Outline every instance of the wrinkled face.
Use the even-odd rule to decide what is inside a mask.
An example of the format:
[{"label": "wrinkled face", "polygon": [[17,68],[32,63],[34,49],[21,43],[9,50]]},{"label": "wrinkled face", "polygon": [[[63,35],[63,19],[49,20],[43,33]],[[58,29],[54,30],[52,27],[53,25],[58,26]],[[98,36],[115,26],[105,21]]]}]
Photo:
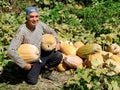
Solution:
[{"label": "wrinkled face", "polygon": [[32,26],[33,27],[35,27],[37,24],[39,20],[39,16],[37,12],[31,12],[26,18],[28,24]]}]

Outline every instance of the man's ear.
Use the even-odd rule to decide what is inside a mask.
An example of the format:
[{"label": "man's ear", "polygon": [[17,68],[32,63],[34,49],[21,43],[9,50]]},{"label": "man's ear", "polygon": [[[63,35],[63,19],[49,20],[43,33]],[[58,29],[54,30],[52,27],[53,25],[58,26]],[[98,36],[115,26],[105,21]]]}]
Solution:
[{"label": "man's ear", "polygon": [[28,20],[28,16],[26,16],[26,20]]},{"label": "man's ear", "polygon": [[26,19],[27,21],[29,17],[29,16],[27,14]]}]

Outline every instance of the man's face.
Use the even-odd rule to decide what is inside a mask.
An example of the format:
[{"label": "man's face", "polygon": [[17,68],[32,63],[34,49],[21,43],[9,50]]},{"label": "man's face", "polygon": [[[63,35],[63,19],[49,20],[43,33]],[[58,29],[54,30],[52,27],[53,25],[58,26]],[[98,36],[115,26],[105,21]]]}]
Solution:
[{"label": "man's face", "polygon": [[30,13],[27,17],[27,21],[29,24],[30,25],[34,27],[36,26],[39,20],[39,16],[37,12],[34,12]]}]

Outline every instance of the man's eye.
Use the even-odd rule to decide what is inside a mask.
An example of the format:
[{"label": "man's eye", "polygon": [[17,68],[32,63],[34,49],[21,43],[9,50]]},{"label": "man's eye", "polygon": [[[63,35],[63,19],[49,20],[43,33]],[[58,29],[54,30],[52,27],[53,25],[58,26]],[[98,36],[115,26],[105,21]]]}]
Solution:
[{"label": "man's eye", "polygon": [[38,18],[38,16],[35,17]]},{"label": "man's eye", "polygon": [[30,18],[33,18],[33,16],[30,16]]}]

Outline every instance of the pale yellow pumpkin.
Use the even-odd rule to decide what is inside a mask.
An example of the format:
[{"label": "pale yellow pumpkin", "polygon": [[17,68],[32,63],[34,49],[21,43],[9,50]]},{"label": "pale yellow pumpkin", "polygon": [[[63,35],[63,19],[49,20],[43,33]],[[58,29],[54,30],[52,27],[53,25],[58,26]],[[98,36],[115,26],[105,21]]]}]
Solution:
[{"label": "pale yellow pumpkin", "polygon": [[120,53],[120,46],[118,44],[114,43],[115,44],[111,44],[108,50],[110,50],[108,51],[114,54],[116,54]]},{"label": "pale yellow pumpkin", "polygon": [[88,55],[88,56],[85,62],[85,66],[89,67],[93,66],[91,67],[96,67],[100,65],[103,65],[104,63],[103,56],[99,53],[94,53],[96,54],[92,54]]},{"label": "pale yellow pumpkin", "polygon": [[37,47],[31,44],[24,44],[20,45],[20,47],[18,49],[18,53],[24,61],[30,63],[36,61],[34,60],[38,60],[39,56],[39,51]]},{"label": "pale yellow pumpkin", "polygon": [[110,58],[113,54],[113,53],[105,51],[101,51],[100,53],[103,57],[104,61],[106,61],[107,59],[111,59]]},{"label": "pale yellow pumpkin", "polygon": [[56,38],[51,34],[44,34],[42,39],[41,46],[44,51],[50,51],[54,49],[55,49],[56,43]]},{"label": "pale yellow pumpkin", "polygon": [[[112,67],[113,71],[115,71],[115,73],[114,72],[112,73],[114,76],[115,74],[119,74],[120,73],[120,63],[119,63],[112,59],[109,59],[105,61],[105,64],[107,66],[107,65],[109,66]],[[113,66],[113,67],[112,66]],[[109,72],[108,73],[109,73]]]},{"label": "pale yellow pumpkin", "polygon": [[79,56],[73,55],[67,55],[64,60],[64,61],[68,67],[72,69],[77,68],[82,68],[83,61]]}]

